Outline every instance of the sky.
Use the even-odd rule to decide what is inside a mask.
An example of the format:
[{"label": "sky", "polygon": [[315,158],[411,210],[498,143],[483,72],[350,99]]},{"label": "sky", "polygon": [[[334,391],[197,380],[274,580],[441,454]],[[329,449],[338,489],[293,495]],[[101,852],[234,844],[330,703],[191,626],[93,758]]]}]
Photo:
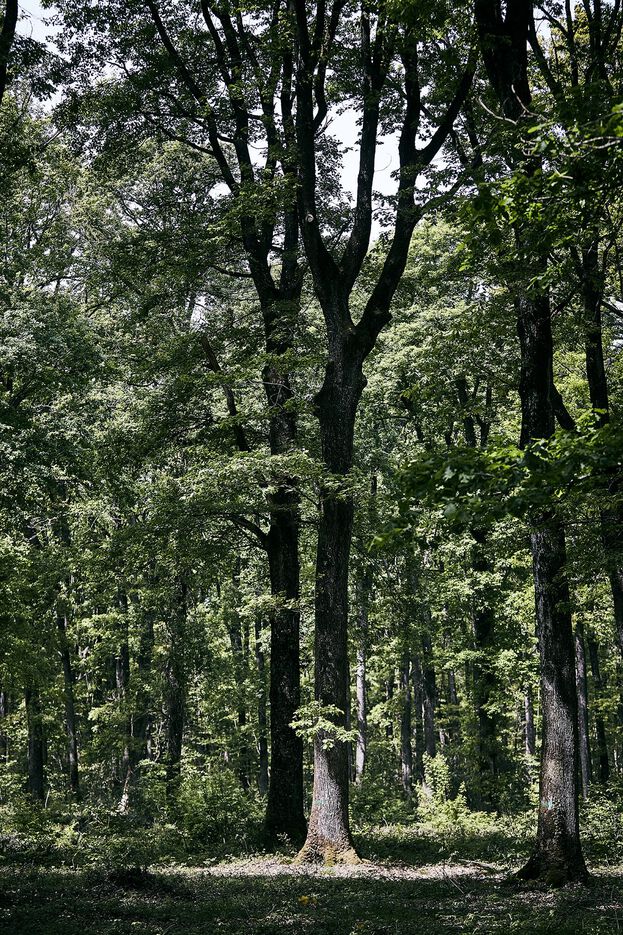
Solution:
[{"label": "sky", "polygon": [[[332,117],[330,131],[341,142],[343,155],[342,186],[353,197],[356,190],[358,166],[356,111],[350,110]],[[20,18],[18,26],[19,33],[39,41],[51,40],[60,27],[53,27],[47,22],[54,11],[43,9],[37,0],[20,0]],[[376,156],[374,187],[382,196],[396,194],[397,181],[391,177],[398,165],[397,140],[390,137],[380,138]],[[373,231],[373,238],[377,237],[381,229],[375,224]]]}]

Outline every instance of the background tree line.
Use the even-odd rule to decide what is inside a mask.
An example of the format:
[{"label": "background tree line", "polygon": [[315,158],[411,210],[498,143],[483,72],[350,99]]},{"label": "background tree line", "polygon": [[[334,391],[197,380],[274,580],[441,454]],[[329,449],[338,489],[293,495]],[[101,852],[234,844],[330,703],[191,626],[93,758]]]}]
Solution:
[{"label": "background tree line", "polygon": [[[585,878],[577,798],[617,780],[621,771],[623,612],[620,467],[621,177],[621,4],[539,5],[525,2],[326,4],[282,3],[242,9],[219,3],[80,4],[63,0],[52,12],[62,27],[54,52],[16,36],[17,7],[7,2],[0,39],[2,224],[1,545],[0,753],[3,802],[20,802],[22,793],[58,809],[72,799],[218,836],[261,820],[266,841],[302,844],[301,859],[356,861],[349,820],[406,819],[451,807],[505,814],[538,807],[537,844],[522,874],[554,881]],[[330,121],[347,108],[358,114],[358,176],[352,197],[339,185],[342,148]],[[397,154],[394,196],[374,193],[374,168],[388,148]]]}]

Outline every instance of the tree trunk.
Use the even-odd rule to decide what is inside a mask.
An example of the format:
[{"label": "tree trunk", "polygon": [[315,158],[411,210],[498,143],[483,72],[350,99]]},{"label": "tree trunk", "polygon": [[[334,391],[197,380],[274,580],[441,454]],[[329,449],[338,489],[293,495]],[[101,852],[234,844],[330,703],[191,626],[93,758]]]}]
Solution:
[{"label": "tree trunk", "polygon": [[542,740],[537,840],[535,850],[519,876],[526,879],[541,878],[553,885],[559,885],[570,880],[585,880],[587,873],[580,844],[578,806],[578,713],[575,680],[575,656],[569,604],[570,598],[565,572],[566,557],[564,533],[556,517],[550,516],[539,525],[535,525],[531,534],[537,623],[541,666]]},{"label": "tree trunk", "polygon": [[67,736],[70,789],[73,796],[77,799],[80,795],[78,756],[78,739],[74,695],[74,677],[69,646],[66,631],[67,623],[65,615],[59,612],[57,616],[57,626],[59,637],[59,646],[63,669],[65,718]]},{"label": "tree trunk", "polygon": [[413,763],[411,739],[412,729],[412,699],[411,695],[410,660],[409,652],[405,652],[401,660],[400,672],[401,702],[400,738],[401,744],[401,774],[403,791],[407,799],[411,799],[413,791],[412,784]]},{"label": "tree trunk", "polygon": [[44,735],[39,694],[37,689],[28,687],[25,691],[25,699],[28,734],[28,772],[27,789],[34,798],[41,802],[45,800],[45,750]]},{"label": "tree trunk", "polygon": [[[298,479],[280,470],[274,472],[270,492],[267,498],[270,514],[269,532],[265,544],[268,557],[272,599],[275,603],[270,622],[270,773],[265,822],[265,835],[269,846],[283,835],[298,846],[305,838],[303,755],[303,744],[290,725],[300,704],[300,577],[299,534],[300,528]],[[297,442],[297,420],[288,372],[281,362],[292,351],[296,320],[299,315],[302,275],[297,263],[299,236],[298,214],[294,204],[284,212],[284,247],[279,284],[276,289],[270,276],[259,275],[259,266],[254,273],[254,280],[261,302],[267,354],[270,360],[262,374],[264,389],[269,409],[269,443],[271,456],[282,457],[295,449]],[[268,257],[266,253],[263,269],[268,274]],[[291,166],[284,170],[291,175]]]},{"label": "tree trunk", "polygon": [[[540,652],[543,737],[541,746],[540,803],[536,848],[520,876],[542,878],[554,883],[587,878],[580,842],[578,819],[578,731],[574,641],[569,604],[564,527],[554,514],[531,518],[531,537],[537,630]],[[538,220],[524,215],[513,224],[516,249],[511,261],[523,275],[523,282],[510,283],[515,295],[515,307],[521,359],[519,390],[521,405],[521,447],[550,436],[554,433],[553,378],[553,346],[548,286],[542,285],[548,262],[544,232]],[[522,130],[531,105],[527,50],[533,10],[530,2],[507,3],[503,16],[498,0],[476,0],[474,6],[480,49],[488,78],[504,116],[517,128],[507,148],[506,157],[510,170],[519,169],[532,177],[540,168],[538,156],[525,160],[522,148]]]},{"label": "tree trunk", "polygon": [[577,623],[575,630],[575,648],[576,682],[578,701],[578,729],[580,774],[582,794],[584,799],[588,798],[591,775],[591,761],[589,739],[588,699],[585,650],[584,639],[584,629],[582,623]]},{"label": "tree trunk", "polygon": [[9,715],[9,697],[6,691],[0,689],[0,756],[7,761],[9,754],[9,740],[7,735],[2,728],[1,721]]},{"label": "tree trunk", "polygon": [[[348,594],[349,560],[353,528],[354,506],[351,493],[337,490],[336,478],[343,478],[352,466],[355,414],[364,383],[360,363],[348,363],[343,359],[328,364],[322,389],[316,398],[319,417],[323,459],[327,469],[334,475],[333,485],[321,489],[321,509],[318,533],[315,598],[315,697],[322,710],[339,729],[345,729],[348,700]],[[348,811],[349,792],[348,745],[344,740],[333,738],[322,729],[314,740],[314,780],[312,805],[306,842],[299,856],[304,861],[353,862],[359,861],[350,833]]]},{"label": "tree trunk", "polygon": [[[393,702],[395,686],[395,673],[392,668],[385,682],[385,694],[387,705],[387,710],[389,714],[388,720],[386,726],[386,737],[391,740],[394,735],[392,702]],[[387,630],[385,634],[387,638],[389,638],[389,634]]]},{"label": "tree trunk", "polygon": [[435,757],[437,751],[436,738],[435,711],[437,700],[437,691],[435,669],[433,664],[431,639],[427,630],[422,634],[423,684],[423,709],[425,753],[430,757]]},{"label": "tree trunk", "polygon": [[270,724],[271,754],[270,775],[265,828],[268,841],[273,842],[283,834],[296,845],[305,840],[306,825],[303,807],[304,792],[303,775],[303,741],[290,726],[300,705],[300,608],[300,570],[298,546],[299,531],[298,502],[294,494],[284,489],[274,495],[267,545],[272,594],[277,604],[271,616],[270,691]]},{"label": "tree trunk", "polygon": [[241,786],[245,791],[249,790],[250,782],[249,771],[249,752],[247,738],[247,712],[245,702],[246,661],[239,611],[239,568],[234,572],[234,585],[233,604],[229,611],[227,623],[233,659],[234,678],[236,683],[236,700],[238,731],[236,746],[237,750],[237,770]]},{"label": "tree trunk", "polygon": [[121,615],[121,635],[117,654],[114,658],[114,675],[117,701],[123,717],[124,727],[123,745],[119,767],[119,780],[122,786],[122,791],[119,806],[120,812],[126,812],[129,807],[129,792],[131,768],[132,721],[128,703],[128,692],[130,676],[130,663],[128,633],[128,600],[125,591],[118,589],[118,604]]},{"label": "tree trunk", "polygon": [[525,751],[528,756],[533,757],[536,755],[536,731],[534,717],[534,706],[532,688],[528,685],[525,690],[524,699],[524,728],[525,734],[524,739],[525,747]]},{"label": "tree trunk", "polygon": [[414,773],[416,782],[420,785],[424,783],[424,730],[423,687],[423,676],[420,658],[416,655],[413,659],[412,669],[413,691],[413,712],[415,721],[414,736],[415,755],[414,762]]},{"label": "tree trunk", "polygon": [[181,581],[178,585],[173,607],[171,608],[168,623],[169,648],[165,668],[165,703],[167,722],[167,750],[166,769],[167,797],[170,802],[174,801],[180,782],[186,708],[184,646],[187,605],[186,587]]},{"label": "tree trunk", "polygon": [[[472,671],[474,691],[474,704],[478,723],[477,756],[480,781],[476,798],[479,807],[489,810],[497,808],[496,782],[498,775],[498,729],[497,718],[490,706],[497,685],[492,656],[495,648],[493,596],[490,585],[479,581],[473,618],[474,641],[477,654],[474,659]],[[473,551],[472,562],[474,572],[478,575],[486,575],[492,571],[486,551],[487,537],[485,529],[473,528],[472,535],[476,544]]]},{"label": "tree trunk", "polygon": [[[603,351],[602,308],[604,289],[603,275],[600,269],[599,256],[599,241],[595,240],[581,250],[581,262],[583,313],[582,322],[584,333],[586,372],[591,404],[597,415],[597,424],[603,426],[610,421],[609,402],[609,391]],[[623,659],[623,507],[619,506],[613,510],[603,510],[600,515],[601,535],[605,553],[606,567],[612,595],[616,638],[619,651]],[[612,493],[617,494],[620,484],[615,480],[616,488]]]},{"label": "tree trunk", "polygon": [[603,687],[599,659],[599,650],[598,645],[594,637],[590,636],[588,642],[589,657],[595,692],[594,704],[596,737],[597,737],[598,771],[598,776],[600,784],[606,784],[609,779],[610,772],[607,740],[604,719],[599,709],[599,703],[603,691]]},{"label": "tree trunk", "polygon": [[269,787],[269,761],[266,674],[265,656],[262,646],[262,621],[258,615],[255,622],[255,649],[258,683],[258,755],[259,759],[258,778],[258,791],[262,797],[267,795]]},{"label": "tree trunk", "polygon": [[367,696],[366,673],[368,633],[368,615],[369,581],[365,573],[357,582],[358,613],[357,624],[357,657],[356,680],[357,734],[355,762],[355,779],[359,784],[362,780],[366,765],[367,743]]}]

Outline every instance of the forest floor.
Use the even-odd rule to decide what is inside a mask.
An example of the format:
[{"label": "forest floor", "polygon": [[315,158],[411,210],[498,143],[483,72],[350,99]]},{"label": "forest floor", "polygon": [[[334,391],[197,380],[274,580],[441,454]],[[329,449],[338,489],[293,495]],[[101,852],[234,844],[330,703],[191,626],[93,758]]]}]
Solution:
[{"label": "forest floor", "polygon": [[[614,933],[623,931],[623,866],[592,865],[592,883],[587,887],[572,886],[554,890],[509,881],[511,866],[499,858],[504,842],[479,835],[478,840],[465,839],[460,850],[469,855],[460,860],[447,835],[391,829],[362,837],[357,841],[366,859],[360,866],[302,867],[294,864],[291,855],[252,855],[171,862],[156,856],[154,864],[109,863],[104,854],[85,866],[78,861],[50,859],[50,852],[25,851],[18,860],[10,858],[17,845],[0,847],[0,934],[5,935],[126,935],[269,935],[292,932],[301,935],[444,935],[448,933],[500,933],[530,935],[537,933]],[[511,858],[517,867],[520,853],[510,848]]]}]

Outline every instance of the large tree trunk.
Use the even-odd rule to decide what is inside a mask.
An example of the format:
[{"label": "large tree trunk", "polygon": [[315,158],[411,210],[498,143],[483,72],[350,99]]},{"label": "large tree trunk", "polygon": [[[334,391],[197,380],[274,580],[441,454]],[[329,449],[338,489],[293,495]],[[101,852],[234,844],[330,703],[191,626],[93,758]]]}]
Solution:
[{"label": "large tree trunk", "polygon": [[[272,595],[276,605],[271,616],[270,689],[270,742],[271,752],[270,775],[265,824],[265,832],[269,843],[275,843],[279,836],[285,836],[297,845],[304,841],[306,832],[304,808],[303,743],[291,726],[300,703],[300,612],[299,503],[298,480],[277,471],[273,480],[274,491],[269,494],[270,526],[266,542]],[[285,215],[285,234],[288,251],[284,256],[279,295],[266,295],[263,304],[267,351],[272,357],[272,363],[265,368],[263,375],[264,388],[270,412],[269,437],[271,456],[285,456],[296,447],[297,431],[295,410],[292,405],[293,395],[288,375],[278,364],[279,357],[292,349],[293,326],[299,309],[301,280],[296,261],[298,240],[298,222],[295,210]]]},{"label": "large tree trunk", "polygon": [[57,626],[59,637],[59,646],[63,669],[65,718],[67,736],[68,752],[69,775],[71,794],[78,799],[80,795],[78,758],[78,738],[74,694],[74,678],[69,645],[66,632],[67,624],[65,615],[59,611],[57,615]]},{"label": "large tree trunk", "polygon": [[300,618],[299,602],[300,598],[298,541],[299,533],[298,504],[296,495],[284,489],[274,494],[272,503],[271,524],[267,544],[272,593],[277,604],[271,616],[270,705],[271,768],[266,817],[266,831],[269,841],[275,841],[279,835],[285,835],[294,843],[300,844],[305,839],[306,827],[303,806],[304,793],[303,776],[303,742],[290,725],[300,704],[300,651],[299,640]]},{"label": "large tree trunk", "polygon": [[577,623],[575,630],[575,647],[576,681],[578,700],[578,729],[580,774],[582,794],[584,799],[588,798],[591,775],[591,761],[589,739],[588,699],[584,635],[584,629],[582,623]]},{"label": "large tree trunk", "polygon": [[37,688],[26,688],[25,693],[25,700],[28,735],[28,749],[27,764],[28,770],[27,789],[34,798],[41,802],[45,800],[45,742],[39,694]]},{"label": "large tree trunk", "polygon": [[[349,563],[354,513],[353,499],[349,491],[338,491],[336,480],[345,476],[352,466],[355,414],[364,383],[360,361],[348,361],[343,357],[327,366],[323,387],[316,399],[320,424],[323,459],[328,471],[334,475],[332,485],[321,490],[321,510],[318,534],[315,597],[315,697],[325,715],[340,729],[346,729],[346,713],[349,702],[348,667],[348,593]],[[348,862],[359,861],[350,834],[348,811],[349,792],[348,743],[321,730],[314,741],[314,781],[312,805],[306,842],[300,854],[300,859],[311,861]]]},{"label": "large tree trunk", "polygon": [[542,733],[537,840],[535,850],[519,876],[526,879],[541,878],[555,886],[570,880],[584,880],[587,874],[579,838],[578,791],[578,713],[575,680],[575,655],[569,603],[570,598],[565,572],[566,559],[564,533],[556,517],[550,516],[534,527],[531,536],[541,673]]}]

